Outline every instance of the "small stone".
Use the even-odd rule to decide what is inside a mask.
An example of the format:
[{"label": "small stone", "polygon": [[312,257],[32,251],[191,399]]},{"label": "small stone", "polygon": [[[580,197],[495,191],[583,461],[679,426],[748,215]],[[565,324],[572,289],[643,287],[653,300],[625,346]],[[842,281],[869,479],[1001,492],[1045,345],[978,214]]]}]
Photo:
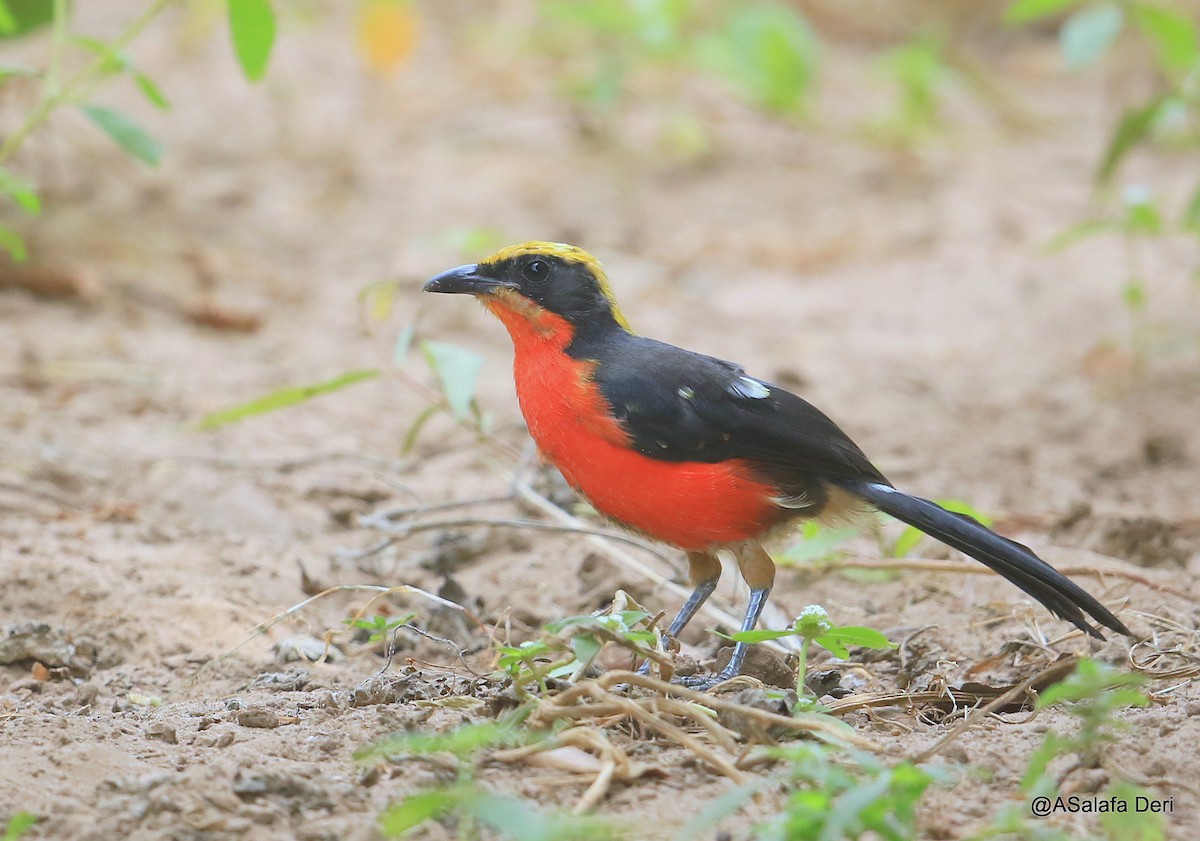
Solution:
[{"label": "small stone", "polygon": [[261,708],[250,708],[239,711],[237,715],[237,721],[239,725],[252,728],[275,728],[279,726],[280,722],[278,715],[269,709]]},{"label": "small stone", "polygon": [[1188,717],[1196,717],[1200,716],[1200,700],[1194,700],[1188,702],[1185,706],[1184,710]]},{"label": "small stone", "polygon": [[177,733],[174,727],[164,722],[151,722],[145,729],[145,735],[149,738],[158,739],[169,744],[177,744]]}]

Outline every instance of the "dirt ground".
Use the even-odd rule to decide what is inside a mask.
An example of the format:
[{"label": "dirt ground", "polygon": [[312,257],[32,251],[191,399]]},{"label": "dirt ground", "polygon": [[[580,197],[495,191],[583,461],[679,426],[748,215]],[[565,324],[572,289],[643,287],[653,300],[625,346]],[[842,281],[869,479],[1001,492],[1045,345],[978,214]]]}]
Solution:
[{"label": "dirt ground", "polygon": [[[446,587],[487,622],[526,639],[544,622],[602,607],[619,587],[670,613],[679,598],[605,559],[580,536],[477,527],[421,532],[368,559],[348,557],[379,538],[355,519],[377,509],[504,495],[516,464],[439,416],[405,456],[400,441],[426,404],[406,378],[433,383],[419,357],[392,367],[392,343],[404,324],[486,355],[479,395],[502,442],[523,447],[504,330],[467,301],[420,295],[423,278],[477,255],[461,249],[471,230],[494,230],[501,241],[573,240],[602,258],[636,330],[724,358],[798,390],[837,419],[897,485],[925,496],[965,498],[1057,565],[1122,571],[1142,578],[1076,576],[1135,630],[1194,648],[1200,556],[1200,319],[1194,242],[1165,238],[1140,254],[1150,302],[1136,325],[1121,300],[1125,246],[1113,236],[1050,255],[1040,245],[1087,212],[1092,168],[1120,104],[1147,80],[1117,72],[1061,72],[1052,37],[993,32],[974,44],[1027,120],[1021,128],[961,90],[947,106],[951,132],[913,151],[871,144],[854,128],[889,100],[873,71],[871,35],[835,31],[826,47],[815,122],[798,126],[755,113],[713,82],[690,80],[668,95],[650,79],[602,124],[557,96],[553,61],[518,53],[497,21],[426,3],[414,55],[395,77],[364,72],[342,11],[287,19],[266,82],[251,87],[237,74],[223,32],[170,12],[133,50],[176,106],[157,114],[117,82],[99,98],[136,116],[168,149],[161,169],[142,169],[70,113],[29,144],[20,163],[46,190],[46,215],[24,227],[42,270],[75,286],[60,299],[0,287],[0,627],[23,626],[44,649],[0,667],[0,819],[22,808],[40,817],[31,839],[378,839],[378,813],[440,774],[431,763],[405,762],[382,774],[353,761],[354,751],[402,728],[442,729],[486,714],[435,703],[448,695],[490,695],[488,637],[415,597],[388,602],[469,652],[465,664],[445,645],[409,635],[381,685],[381,649],[339,635],[333,662],[288,661],[289,642],[338,629],[370,596],[340,592],[251,639],[253,627],[323,587],[346,583]],[[1002,684],[1027,678],[1048,656],[1009,645],[1069,631],[998,577],[915,571],[868,578],[782,569],[773,599],[785,617],[820,602],[843,624],[868,624],[901,641],[926,628],[914,679]],[[966,838],[1020,797],[1019,776],[1047,728],[1071,728],[1070,716],[1056,710],[982,722],[938,759],[958,775],[926,796],[919,821],[927,838]],[[1156,704],[1120,714],[1130,727],[1108,754],[1109,765],[1174,802],[1170,837],[1200,838],[1200,690],[1185,678],[1152,682]],[[641,838],[666,838],[731,783],[668,742],[627,743],[630,752],[662,773],[615,786],[598,809]],[[279,388],[381,366],[382,379],[209,433],[193,426],[203,414]],[[479,776],[495,789],[569,807],[587,786],[532,766],[486,763]],[[895,709],[846,717],[859,733],[913,756],[950,727]],[[398,311],[383,328],[364,334],[356,296],[367,283],[399,275]],[[1125,173],[1178,200],[1186,159],[1145,156]],[[708,129],[708,150],[685,152],[661,141],[677,111],[688,110]],[[79,4],[86,31],[113,34],[135,4]],[[1050,647],[1125,665],[1128,644],[1070,637]],[[898,690],[896,664],[866,668],[861,691]],[[717,648],[700,621],[683,642],[702,660]],[[466,509],[471,515],[528,516],[510,502]],[[633,549],[652,568],[682,580],[681,569]],[[856,556],[878,558],[873,540],[854,542]],[[1061,815],[1053,822],[1080,832],[1088,821]],[[741,606],[729,574],[718,595]],[[743,822],[768,815],[771,803],[756,804]],[[417,837],[455,837],[436,823]]]}]

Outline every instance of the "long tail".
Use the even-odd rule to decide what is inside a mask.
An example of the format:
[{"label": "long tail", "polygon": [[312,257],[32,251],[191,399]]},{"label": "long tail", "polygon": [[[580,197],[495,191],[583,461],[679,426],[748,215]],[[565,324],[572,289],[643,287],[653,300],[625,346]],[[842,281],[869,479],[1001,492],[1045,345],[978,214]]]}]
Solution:
[{"label": "long tail", "polygon": [[1102,634],[1086,621],[1085,612],[1102,625],[1127,636],[1133,636],[1124,624],[1091,595],[1038,557],[1026,546],[996,534],[971,517],[949,511],[928,500],[903,493],[888,485],[860,480],[834,481],[839,486],[885,512],[985,564],[1037,600],[1054,614],[1072,623],[1094,637],[1103,638]]}]

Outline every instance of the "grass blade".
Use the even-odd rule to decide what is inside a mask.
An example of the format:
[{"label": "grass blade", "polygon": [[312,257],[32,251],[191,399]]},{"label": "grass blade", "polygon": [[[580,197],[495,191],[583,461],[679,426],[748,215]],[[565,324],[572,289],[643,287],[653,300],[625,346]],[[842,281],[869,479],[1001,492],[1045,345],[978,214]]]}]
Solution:
[{"label": "grass blade", "polygon": [[379,377],[379,370],[359,370],[349,372],[327,381],[310,385],[285,387],[251,401],[206,415],[198,422],[197,427],[202,430],[210,430],[257,415],[263,414],[304,402],[322,394],[328,393],[362,381]]},{"label": "grass blade", "polygon": [[124,115],[102,106],[88,104],[80,106],[85,115],[98,127],[106,133],[129,154],[151,165],[159,164],[162,157],[162,147],[139,126]]}]

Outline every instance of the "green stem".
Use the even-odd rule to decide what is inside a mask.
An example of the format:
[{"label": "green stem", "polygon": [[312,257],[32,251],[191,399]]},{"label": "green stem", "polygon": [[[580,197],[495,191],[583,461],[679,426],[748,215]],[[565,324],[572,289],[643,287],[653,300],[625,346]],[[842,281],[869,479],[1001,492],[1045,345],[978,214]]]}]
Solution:
[{"label": "green stem", "polygon": [[53,29],[50,62],[44,88],[52,96],[57,95],[58,91],[62,64],[62,56],[66,45],[68,20],[69,13],[66,0],[53,0]]},{"label": "green stem", "polygon": [[798,656],[798,660],[796,684],[797,704],[795,709],[797,713],[802,712],[802,708],[801,699],[805,698],[807,694],[805,683],[807,666],[807,660],[808,652],[811,641],[808,637],[801,636],[800,650]]},{"label": "green stem", "polygon": [[[98,55],[59,87],[58,81],[62,52],[66,39],[66,0],[55,0],[54,39],[50,66],[40,99],[20,126],[0,143],[0,166],[13,155],[32,132],[42,125],[56,108],[64,104],[69,104],[85,84],[102,75],[108,62],[108,54]],[[173,0],[153,0],[110,45],[112,52],[120,52],[150,24]]]}]

